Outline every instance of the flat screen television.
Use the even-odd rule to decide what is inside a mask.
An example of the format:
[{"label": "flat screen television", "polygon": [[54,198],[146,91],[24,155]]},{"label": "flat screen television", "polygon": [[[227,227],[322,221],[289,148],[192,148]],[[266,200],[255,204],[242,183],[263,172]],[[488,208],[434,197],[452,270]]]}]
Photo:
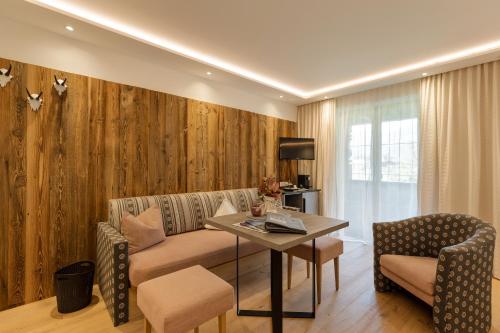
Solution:
[{"label": "flat screen television", "polygon": [[314,139],[310,138],[298,138],[280,137],[279,142],[279,158],[282,160],[315,160],[314,149]]}]

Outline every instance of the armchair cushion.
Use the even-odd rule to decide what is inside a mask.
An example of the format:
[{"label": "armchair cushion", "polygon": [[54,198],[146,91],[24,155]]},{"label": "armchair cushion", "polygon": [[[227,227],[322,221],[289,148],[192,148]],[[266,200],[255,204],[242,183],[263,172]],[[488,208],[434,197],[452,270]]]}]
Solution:
[{"label": "armchair cushion", "polygon": [[430,305],[433,304],[434,293],[438,260],[435,258],[383,254],[380,259],[381,270],[382,274],[409,291]]}]

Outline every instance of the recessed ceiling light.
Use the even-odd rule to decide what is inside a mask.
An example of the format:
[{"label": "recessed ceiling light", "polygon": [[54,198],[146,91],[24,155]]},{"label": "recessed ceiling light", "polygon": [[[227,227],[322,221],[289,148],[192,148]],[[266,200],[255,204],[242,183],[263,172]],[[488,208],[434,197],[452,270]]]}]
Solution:
[{"label": "recessed ceiling light", "polygon": [[322,98],[326,99],[329,97],[325,96]]},{"label": "recessed ceiling light", "polygon": [[281,95],[280,94],[279,98],[283,98],[285,96]]},{"label": "recessed ceiling light", "polygon": [[422,76],[427,76],[428,74],[429,73],[426,72],[422,73]]},{"label": "recessed ceiling light", "polygon": [[367,75],[313,90],[306,91],[264,75],[252,71],[235,64],[174,42],[165,38],[146,32],[138,27],[114,20],[99,13],[86,9],[71,2],[63,0],[25,0],[31,3],[68,15],[79,18],[87,22],[162,49],[200,62],[262,84],[306,99],[344,89],[400,75],[406,73],[417,72],[423,69],[493,52],[500,50],[500,39],[445,54],[418,62]]},{"label": "recessed ceiling light", "polygon": [[74,28],[72,26],[68,25],[64,27],[66,28],[65,29],[71,32],[75,31],[74,30]]},{"label": "recessed ceiling light", "polygon": [[212,75],[212,72],[208,71],[205,73],[209,76]]}]

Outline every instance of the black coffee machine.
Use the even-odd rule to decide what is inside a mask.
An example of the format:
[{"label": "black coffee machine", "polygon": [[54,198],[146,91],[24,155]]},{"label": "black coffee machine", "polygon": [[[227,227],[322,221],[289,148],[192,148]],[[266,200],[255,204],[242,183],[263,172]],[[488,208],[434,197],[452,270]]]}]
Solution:
[{"label": "black coffee machine", "polygon": [[310,175],[298,175],[298,186],[299,188],[303,188],[307,189],[311,188],[311,179]]}]

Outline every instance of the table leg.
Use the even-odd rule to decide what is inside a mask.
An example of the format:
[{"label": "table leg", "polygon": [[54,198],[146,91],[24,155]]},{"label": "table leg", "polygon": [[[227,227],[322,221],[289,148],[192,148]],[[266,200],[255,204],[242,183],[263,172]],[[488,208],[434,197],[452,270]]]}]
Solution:
[{"label": "table leg", "polygon": [[238,316],[240,314],[239,301],[239,236],[237,236],[236,239],[236,294],[237,312]]},{"label": "table leg", "polygon": [[316,283],[317,285],[316,278],[316,273],[315,275],[316,269],[316,239],[312,239],[312,268],[313,272],[312,283],[312,318],[315,318],[316,310]]},{"label": "table leg", "polygon": [[282,277],[282,252],[274,250],[271,250],[271,294],[272,316],[272,321],[273,333],[283,333],[283,300]]},{"label": "table leg", "polygon": [[271,300],[272,306],[271,311],[263,310],[254,310],[240,309],[239,302],[239,237],[236,237],[236,291],[237,313],[238,316],[272,317],[272,321],[273,333],[279,333],[283,332],[283,318],[315,318],[316,289],[315,262],[316,258],[315,253],[316,243],[313,238],[313,268],[312,291],[312,312],[292,311],[283,311],[282,260],[282,253],[283,252],[271,249]]}]

